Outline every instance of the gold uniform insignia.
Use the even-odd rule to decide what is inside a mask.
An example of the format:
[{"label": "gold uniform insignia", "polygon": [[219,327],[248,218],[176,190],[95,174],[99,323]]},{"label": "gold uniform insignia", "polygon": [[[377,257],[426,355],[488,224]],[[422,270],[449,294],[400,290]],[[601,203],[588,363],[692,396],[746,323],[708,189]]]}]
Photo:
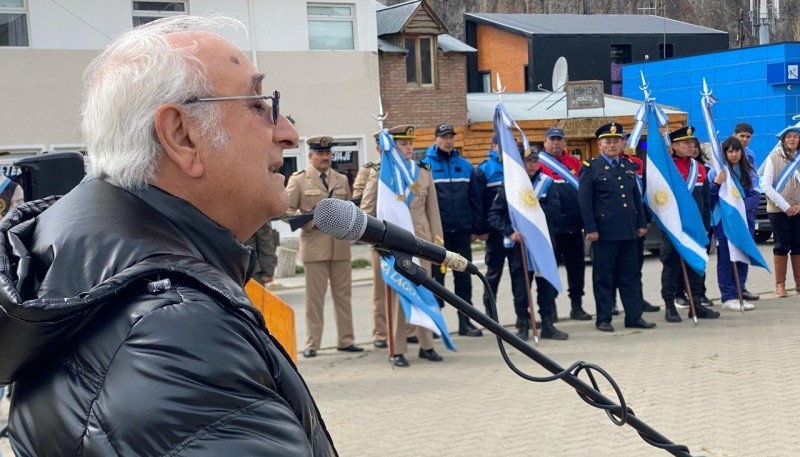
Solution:
[{"label": "gold uniform insignia", "polygon": [[617,127],[615,123],[612,123],[610,129],[610,133],[612,134],[616,134],[617,132]]}]

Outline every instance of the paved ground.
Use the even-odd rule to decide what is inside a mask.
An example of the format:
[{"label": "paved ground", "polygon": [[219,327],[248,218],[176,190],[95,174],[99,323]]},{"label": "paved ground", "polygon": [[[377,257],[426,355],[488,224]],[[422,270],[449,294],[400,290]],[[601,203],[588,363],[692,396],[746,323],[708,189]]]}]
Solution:
[{"label": "paved ground", "polygon": [[[409,354],[410,368],[394,369],[386,362],[386,351],[370,348],[368,329],[357,331],[357,338],[368,351],[356,356],[324,349],[316,359],[300,359],[299,367],[310,386],[342,456],[398,456],[415,455],[462,456],[626,456],[669,455],[644,443],[630,427],[616,427],[599,411],[588,406],[562,381],[539,385],[518,378],[502,362],[495,339],[456,337],[457,354],[438,349],[446,361],[436,364],[418,359],[415,353]],[[666,324],[661,313],[645,315],[659,325],[654,331],[624,330],[621,317],[614,320],[618,332],[611,334],[597,332],[591,323],[563,321],[558,326],[571,334],[568,342],[541,341],[538,349],[565,367],[578,359],[595,363],[612,373],[637,416],[675,442],[687,445],[696,456],[800,456],[800,394],[795,387],[800,370],[795,362],[800,341],[800,296],[778,299],[768,292],[757,304],[757,310],[745,314],[726,311],[720,320]],[[651,256],[645,263],[645,296],[658,305],[658,260]],[[354,309],[358,319],[369,321],[368,286],[354,287]],[[771,291],[770,274],[756,269],[747,284],[753,292]],[[501,322],[509,325],[513,320],[505,281],[499,298]],[[541,375],[546,373],[509,347],[510,357],[528,372]],[[281,295],[302,286],[302,278],[282,279]],[[708,277],[709,296],[718,298],[714,273]],[[6,420],[8,403],[4,399],[0,423]],[[10,454],[7,440],[0,440],[0,451]],[[363,272],[355,272],[356,284],[365,283]],[[301,343],[302,314],[298,314],[298,339]],[[454,325],[455,314],[451,308],[446,314]],[[561,315],[569,310],[559,300]],[[761,247],[770,260],[768,244]]]}]

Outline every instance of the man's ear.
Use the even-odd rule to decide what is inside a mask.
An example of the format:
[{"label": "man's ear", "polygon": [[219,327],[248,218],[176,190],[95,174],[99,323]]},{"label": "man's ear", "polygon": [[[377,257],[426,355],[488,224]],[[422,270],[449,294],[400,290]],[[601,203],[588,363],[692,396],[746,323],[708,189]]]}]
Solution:
[{"label": "man's ear", "polygon": [[204,167],[201,157],[194,141],[196,133],[187,122],[186,116],[178,105],[171,104],[159,106],[155,115],[155,127],[157,136],[165,152],[165,159],[169,160],[186,175],[192,178],[200,178],[204,172]]}]

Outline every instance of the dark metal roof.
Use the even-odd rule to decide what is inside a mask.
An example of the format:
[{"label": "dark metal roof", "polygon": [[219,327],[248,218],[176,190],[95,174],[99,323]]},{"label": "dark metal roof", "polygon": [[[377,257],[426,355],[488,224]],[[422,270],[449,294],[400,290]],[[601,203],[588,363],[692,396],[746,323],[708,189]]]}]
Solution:
[{"label": "dark metal roof", "polygon": [[407,50],[405,48],[397,46],[385,40],[378,38],[378,49],[380,52],[397,53],[407,53]]},{"label": "dark metal roof", "polygon": [[511,31],[516,31],[527,36],[544,35],[643,35],[666,34],[670,35],[683,34],[691,35],[704,34],[727,34],[727,32],[717,30],[671,19],[650,15],[593,14],[589,15],[563,14],[514,14],[492,13],[467,13],[464,18],[469,21],[487,24],[494,24]]},{"label": "dark metal roof", "polygon": [[400,32],[411,16],[420,6],[422,0],[414,0],[408,2],[395,5],[388,7],[381,5],[377,7],[376,15],[378,36],[389,34],[395,34]]},{"label": "dark metal roof", "polygon": [[[440,34],[437,38],[438,47],[443,53],[452,52],[477,52],[477,49],[474,48],[447,34]],[[393,53],[408,53],[405,48],[398,46],[380,38],[378,38],[378,49],[380,52]]]},{"label": "dark metal roof", "polygon": [[474,48],[451,36],[447,34],[438,35],[437,43],[438,41],[438,48],[443,52],[477,52],[477,49]]}]

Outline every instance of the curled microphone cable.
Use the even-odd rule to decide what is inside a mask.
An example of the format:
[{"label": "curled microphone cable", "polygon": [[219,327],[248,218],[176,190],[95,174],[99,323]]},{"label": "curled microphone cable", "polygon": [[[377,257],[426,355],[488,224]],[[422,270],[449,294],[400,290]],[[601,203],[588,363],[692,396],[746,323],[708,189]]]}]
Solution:
[{"label": "curled microphone cable", "polygon": [[[543,383],[561,380],[569,376],[578,378],[581,372],[586,372],[593,388],[596,392],[601,392],[594,374],[596,372],[610,384],[617,398],[619,405],[606,405],[597,402],[576,389],[577,395],[586,403],[605,412],[613,424],[621,427],[627,424],[629,416],[635,416],[633,410],[627,407],[624,396],[619,386],[609,373],[596,364],[579,361],[575,362],[568,367],[557,373],[547,376],[532,376],[519,369],[508,356],[503,340],[497,335],[498,347],[503,359],[509,368],[520,377],[526,380],[539,383]],[[637,430],[640,437],[651,446],[665,450],[673,454],[688,457],[692,457],[687,446],[657,440]],[[488,295],[487,313],[492,320],[499,323],[496,306],[495,298],[488,281],[483,274],[477,273],[484,286],[484,293]]]}]

